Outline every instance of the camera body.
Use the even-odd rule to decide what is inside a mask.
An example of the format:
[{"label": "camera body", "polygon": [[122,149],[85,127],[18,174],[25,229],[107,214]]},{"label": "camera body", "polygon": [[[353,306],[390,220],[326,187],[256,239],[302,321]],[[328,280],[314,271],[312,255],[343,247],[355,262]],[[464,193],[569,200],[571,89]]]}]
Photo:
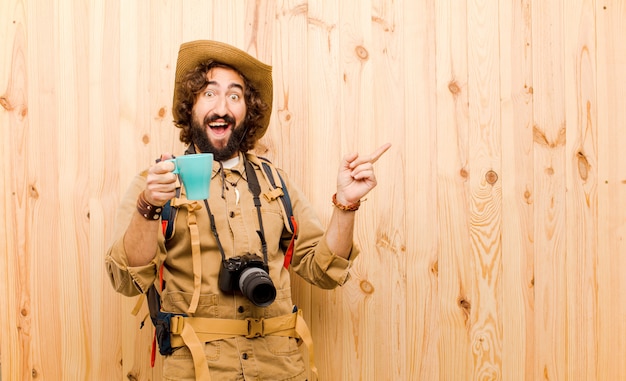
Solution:
[{"label": "camera body", "polygon": [[248,253],[241,256],[232,257],[227,260],[223,260],[218,279],[218,284],[221,291],[228,293],[239,291],[245,296],[254,304],[261,307],[269,306],[275,299],[276,295],[276,290],[269,275],[269,270],[268,266],[258,255]]}]

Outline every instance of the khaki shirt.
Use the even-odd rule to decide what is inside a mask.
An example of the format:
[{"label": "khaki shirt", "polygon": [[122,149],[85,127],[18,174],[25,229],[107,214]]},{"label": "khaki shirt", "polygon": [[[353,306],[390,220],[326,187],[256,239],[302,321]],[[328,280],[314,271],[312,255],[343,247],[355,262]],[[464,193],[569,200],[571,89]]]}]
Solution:
[{"label": "khaki shirt", "polygon": [[[165,287],[162,293],[162,309],[167,312],[187,313],[194,289],[190,233],[187,225],[188,205],[198,208],[195,212],[200,233],[201,261],[201,283],[199,304],[194,316],[229,319],[268,318],[293,313],[290,273],[283,265],[285,251],[291,238],[279,200],[270,196],[271,188],[256,156],[248,154],[247,158],[252,163],[261,187],[262,220],[267,246],[270,275],[277,292],[276,299],[269,307],[257,307],[240,293],[225,294],[217,287],[222,258],[210,226],[209,216],[203,202],[185,200],[184,188],[181,197],[172,202],[179,205],[173,238],[166,241],[161,231],[159,235],[159,249],[153,261],[144,267],[128,267],[127,253],[123,243],[123,235],[136,208],[137,197],[145,188],[146,172],[135,177],[122,201],[118,211],[115,239],[106,256],[106,267],[115,290],[130,297],[144,292],[157,280],[157,270],[162,262]],[[302,380],[306,378],[305,368],[295,339],[275,335],[249,339],[240,337],[206,343],[205,351],[213,379],[278,380]],[[233,169],[223,169],[225,180],[223,182],[220,163],[215,162],[210,187],[209,206],[214,217],[217,230],[226,258],[251,253],[263,257],[259,235],[259,223],[251,192],[248,188],[242,157]],[[349,278],[348,270],[358,251],[354,245],[348,260],[334,255],[328,247],[321,224],[311,206],[302,193],[287,177],[284,172],[278,170],[286,183],[298,228],[291,269],[305,280],[323,289],[331,289],[344,284]],[[165,358],[163,371],[165,379],[193,379],[193,366],[189,350],[185,347],[176,350],[174,354]]]}]

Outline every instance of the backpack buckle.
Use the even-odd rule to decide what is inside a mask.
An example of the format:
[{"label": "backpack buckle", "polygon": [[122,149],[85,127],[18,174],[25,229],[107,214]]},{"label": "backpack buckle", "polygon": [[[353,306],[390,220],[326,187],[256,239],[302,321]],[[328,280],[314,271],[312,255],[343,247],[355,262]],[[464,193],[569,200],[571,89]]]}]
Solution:
[{"label": "backpack buckle", "polygon": [[246,338],[250,338],[263,337],[264,335],[264,319],[262,318],[247,318],[246,320],[248,324],[247,328],[248,332],[245,336]]}]

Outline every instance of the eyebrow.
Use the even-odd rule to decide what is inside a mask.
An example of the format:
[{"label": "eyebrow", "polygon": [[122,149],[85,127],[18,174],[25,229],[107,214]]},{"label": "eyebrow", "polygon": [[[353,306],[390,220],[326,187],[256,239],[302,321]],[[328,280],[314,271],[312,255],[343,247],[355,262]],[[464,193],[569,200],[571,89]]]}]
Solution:
[{"label": "eyebrow", "polygon": [[[228,89],[237,88],[241,90],[243,93],[244,89],[242,85],[238,83],[232,83],[228,85]],[[217,81],[208,81],[208,84],[206,85],[218,85]]]}]

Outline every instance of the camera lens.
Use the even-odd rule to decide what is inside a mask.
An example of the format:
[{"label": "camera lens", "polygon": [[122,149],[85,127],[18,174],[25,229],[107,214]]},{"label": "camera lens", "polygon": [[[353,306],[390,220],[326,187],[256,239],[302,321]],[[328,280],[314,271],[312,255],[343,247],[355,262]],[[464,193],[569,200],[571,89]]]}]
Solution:
[{"label": "camera lens", "polygon": [[260,307],[265,307],[270,305],[275,300],[276,294],[276,290],[267,272],[261,268],[251,267],[243,270],[239,279],[239,287],[242,293],[251,301],[256,305]]}]

